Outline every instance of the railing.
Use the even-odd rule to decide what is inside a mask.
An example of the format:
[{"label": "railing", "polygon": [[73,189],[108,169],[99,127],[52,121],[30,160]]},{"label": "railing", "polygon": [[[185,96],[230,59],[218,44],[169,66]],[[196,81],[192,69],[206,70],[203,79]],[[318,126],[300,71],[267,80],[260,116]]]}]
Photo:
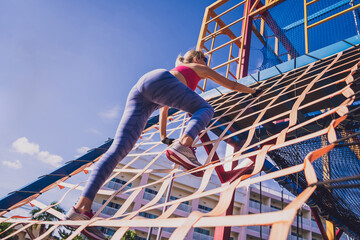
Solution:
[{"label": "railing", "polygon": [[253,201],[250,200],[249,202],[249,206],[255,209],[260,209],[260,203]]},{"label": "railing", "polygon": [[198,208],[198,211],[205,213],[207,213],[211,211],[210,209],[208,210],[200,208]]},{"label": "railing", "polygon": [[280,211],[282,210],[274,207],[271,207],[271,211]]},{"label": "railing", "polygon": [[187,204],[181,203],[178,207],[178,209],[183,211],[186,212],[190,212],[192,208],[193,207]]},{"label": "railing", "polygon": [[169,233],[173,233],[175,229],[173,228],[163,228],[162,230]]},{"label": "railing", "polygon": [[[102,214],[110,215],[108,216],[113,216],[118,210],[118,209],[107,206],[103,209]],[[92,207],[94,211],[98,211],[103,205],[99,203],[94,202],[92,206]]]},{"label": "railing", "polygon": [[113,216],[118,210],[118,209],[107,206],[106,206],[102,212],[104,214],[108,214],[106,215]]},{"label": "railing", "polygon": [[143,199],[151,201],[153,199],[155,199],[153,198],[157,195],[151,193],[145,192],[144,191],[143,198]]},{"label": "railing", "polygon": [[287,240],[302,240],[303,238],[299,236],[299,237],[291,235],[292,236],[288,236]]},{"label": "railing", "polygon": [[[275,190],[264,186],[262,186],[261,189],[262,192],[266,192],[273,195],[277,196],[281,198],[281,196],[284,200],[288,200],[291,201],[295,200],[295,197],[287,194],[286,193],[282,194],[284,195],[282,196],[280,191]],[[260,191],[260,187],[259,184],[255,184],[250,187],[256,189]]]},{"label": "railing", "polygon": [[[261,230],[262,234],[267,235],[271,234],[270,233],[270,231],[269,227],[266,226],[262,226]],[[260,233],[260,226],[248,226],[247,229]]]},{"label": "railing", "polygon": [[[303,225],[310,226],[311,226],[311,220],[304,218],[301,219],[301,217],[299,217],[299,225],[301,228],[301,222]],[[293,223],[295,226],[297,223],[297,219],[295,216],[295,219]]]},{"label": "railing", "polygon": [[[178,206],[178,210],[180,210],[186,212],[190,212],[192,208],[191,206],[184,203],[182,203]],[[144,192],[143,199],[151,201],[156,195],[152,193]],[[158,201],[161,203],[164,203],[165,202],[165,198],[164,197],[160,197],[162,198]]]},{"label": "railing", "polygon": [[[249,202],[249,206],[255,209],[260,210],[260,203],[250,200]],[[271,208],[270,207],[265,205],[261,205],[261,212],[269,212]]]},{"label": "railing", "polygon": [[[109,182],[104,186],[111,189],[116,190],[120,189],[124,184],[113,182],[115,181],[111,181]],[[122,190],[124,191],[131,188],[132,187],[128,185]],[[129,194],[131,193],[126,193]]]}]

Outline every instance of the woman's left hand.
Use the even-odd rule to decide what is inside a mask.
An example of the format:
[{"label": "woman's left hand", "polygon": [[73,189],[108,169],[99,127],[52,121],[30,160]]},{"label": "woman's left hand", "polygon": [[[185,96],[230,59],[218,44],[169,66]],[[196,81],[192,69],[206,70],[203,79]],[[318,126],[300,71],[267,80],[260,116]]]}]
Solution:
[{"label": "woman's left hand", "polygon": [[176,139],[173,139],[165,137],[165,138],[161,140],[161,142],[167,145],[171,145],[174,141]]}]

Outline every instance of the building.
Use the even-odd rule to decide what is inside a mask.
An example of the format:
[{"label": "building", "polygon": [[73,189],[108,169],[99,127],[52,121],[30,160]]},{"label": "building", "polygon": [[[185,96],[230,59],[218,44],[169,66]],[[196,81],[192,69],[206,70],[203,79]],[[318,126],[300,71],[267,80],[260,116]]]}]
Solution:
[{"label": "building", "polygon": [[[254,185],[247,189],[241,188],[236,191],[233,214],[241,215],[275,211],[281,210],[295,198],[288,192],[281,192],[279,185],[276,190],[263,185]],[[289,235],[288,239],[301,239],[318,240],[322,239],[320,232],[308,206],[304,205],[301,212],[292,225],[291,233]],[[174,213],[175,217],[186,217],[193,211],[209,212],[215,207],[219,199],[219,195],[212,196],[181,203]],[[175,180],[170,195],[170,200],[174,200],[191,194],[196,190],[200,183],[200,178],[188,174],[179,181]],[[270,227],[251,226],[247,227],[231,227],[231,239],[247,239],[252,240],[261,239],[268,239]],[[154,198],[160,188],[160,184],[155,184],[144,189],[132,203],[132,209],[137,210]],[[105,207],[100,216],[106,218],[113,216],[122,205],[130,193],[121,193]],[[114,178],[103,187],[104,190],[117,190],[129,181],[136,174],[127,172],[121,174]],[[194,228],[188,234],[186,239],[208,240],[213,239],[214,233],[214,228]],[[158,174],[151,174],[147,173],[142,175],[141,179],[130,184],[124,190],[156,181],[162,177]],[[134,228],[140,239],[147,239],[150,230],[152,235],[150,239],[157,239],[158,229],[140,228]],[[98,210],[107,199],[106,195],[97,194],[93,206],[93,210]],[[151,219],[156,218],[162,213],[162,209],[157,209],[147,212],[141,212],[140,216]],[[172,163],[164,157],[156,161],[154,168],[171,168]],[[213,175],[208,185],[209,189],[219,187],[220,183],[217,176]],[[161,235],[162,239],[168,239],[174,230],[173,228],[163,228]],[[141,160],[144,164],[151,159],[147,156],[143,156],[135,162],[141,165]],[[110,228],[101,228],[108,235],[115,234],[115,230]],[[120,168],[130,161],[130,157],[124,159],[118,167]],[[159,202],[165,202],[164,195]],[[347,239],[344,235],[341,239]],[[139,153],[142,150],[135,150]]]}]

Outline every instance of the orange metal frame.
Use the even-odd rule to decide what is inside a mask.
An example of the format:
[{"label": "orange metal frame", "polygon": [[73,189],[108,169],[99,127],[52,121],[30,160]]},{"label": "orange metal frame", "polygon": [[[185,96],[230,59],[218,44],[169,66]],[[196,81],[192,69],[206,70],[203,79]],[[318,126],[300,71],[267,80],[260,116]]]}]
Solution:
[{"label": "orange metal frame", "polygon": [[[257,37],[263,42],[263,33],[262,29],[258,30],[252,23],[252,19],[257,18],[261,18],[263,23],[267,23],[271,27],[275,34],[279,32],[279,28],[274,20],[266,10],[277,5],[286,0],[267,0],[264,6],[260,0],[244,0],[234,5],[228,4],[230,0],[219,0],[206,8],[197,44],[197,50],[203,50],[209,59],[208,63],[212,69],[222,71],[226,77],[236,81],[243,77],[247,76],[250,51],[251,33],[254,32]],[[288,53],[290,59],[299,56],[290,41],[283,37],[279,38],[275,37],[277,46],[274,51],[276,55],[279,55],[279,40],[283,44]],[[206,91],[207,80],[205,79],[202,85],[197,87],[203,92]],[[243,13],[238,15],[235,17],[229,15],[235,11],[239,11]],[[223,53],[216,57],[216,64],[213,60],[213,55],[219,52]],[[227,9],[218,14],[215,12],[225,7]],[[237,33],[239,29],[241,29],[241,33]],[[227,40],[224,42],[224,35]],[[231,23],[225,23],[229,21]]]}]

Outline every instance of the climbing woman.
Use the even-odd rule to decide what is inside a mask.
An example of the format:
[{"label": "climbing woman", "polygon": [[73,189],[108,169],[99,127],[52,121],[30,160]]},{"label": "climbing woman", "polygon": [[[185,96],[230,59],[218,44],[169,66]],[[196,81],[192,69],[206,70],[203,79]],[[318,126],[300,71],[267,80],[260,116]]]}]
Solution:
[{"label": "climbing woman", "polygon": [[[192,145],[194,139],[198,134],[202,130],[207,126],[214,113],[213,108],[204,99],[194,92],[198,83],[201,79],[208,78],[212,80],[218,84],[235,91],[257,95],[262,91],[252,89],[234,81],[229,80],[207,66],[207,59],[202,51],[190,50],[183,56],[179,56],[176,61],[176,67],[170,71],[162,69],[157,69],[143,75],[131,90],[128,96],[126,106],[121,120],[118,127],[112,144],[108,150],[101,158],[97,164],[96,168],[92,173],[78,202],[67,214],[67,219],[74,220],[89,220],[93,215],[91,209],[92,203],[95,196],[98,191],[117,165],[131,150],[139,138],[146,125],[148,119],[153,112],[160,108],[160,133],[162,142],[171,146],[167,152],[167,157],[172,161],[181,165],[186,169],[190,169],[201,166],[196,157]],[[187,125],[183,136],[177,141],[173,143],[173,140],[166,137],[166,121],[169,107],[178,109],[187,112],[192,115]],[[97,227],[88,227],[84,230],[84,234],[95,239],[105,239],[102,233]]]}]

